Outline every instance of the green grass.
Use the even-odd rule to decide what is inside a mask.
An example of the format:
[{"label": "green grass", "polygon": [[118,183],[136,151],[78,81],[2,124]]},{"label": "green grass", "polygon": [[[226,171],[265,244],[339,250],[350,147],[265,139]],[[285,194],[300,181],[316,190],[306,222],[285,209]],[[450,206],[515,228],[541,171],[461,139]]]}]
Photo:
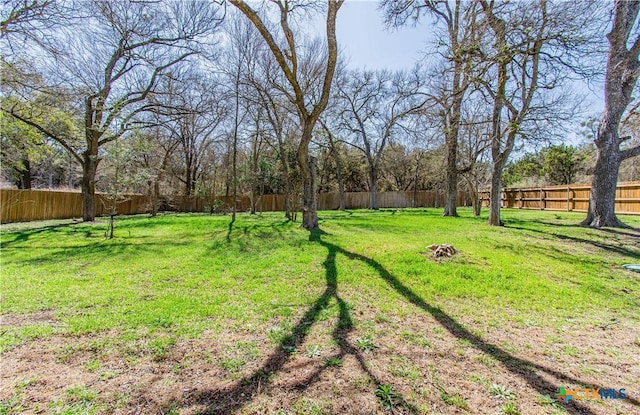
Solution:
[{"label": "green grass", "polygon": [[[451,410],[475,411],[479,393],[496,402],[495,413],[519,414],[528,395],[513,386],[508,376],[524,373],[538,381],[532,390],[545,398],[559,386],[535,375],[535,362],[519,356],[529,346],[513,336],[494,341],[495,334],[539,330],[545,355],[558,355],[569,362],[591,356],[584,344],[570,342],[566,328],[587,326],[598,331],[624,320],[638,325],[640,279],[620,265],[639,261],[640,246],[632,231],[593,230],[577,227],[582,214],[508,210],[503,212],[504,227],[488,227],[485,218],[474,218],[468,209],[460,209],[461,218],[443,218],[439,209],[380,210],[320,213],[322,231],[309,232],[282,218],[282,214],[242,215],[232,224],[229,216],[186,214],[126,217],[118,219],[115,240],[105,239],[106,221],[93,224],[38,223],[1,226],[2,324],[0,354],[19,346],[51,338],[50,350],[56,362],[80,368],[101,383],[120,376],[114,356],[133,369],[152,363],[179,377],[180,372],[203,363],[224,382],[235,381],[248,392],[227,399],[244,401],[280,376],[286,363],[301,364],[359,377],[351,379],[354,396],[365,394],[388,411],[399,406],[414,414],[414,403],[452,406]],[[104,393],[73,385],[47,402],[53,413],[104,413],[128,403],[129,396],[105,398]],[[302,394],[289,403],[296,413],[326,413],[334,403],[329,393],[319,400]],[[21,410],[28,401],[27,391],[17,388],[0,404],[0,414]],[[441,262],[432,259],[427,245],[451,243],[459,253]],[[448,366],[457,360],[467,364],[436,375],[434,361]],[[601,352],[617,360],[629,358],[613,344]],[[476,394],[454,386],[463,375],[472,381]],[[533,404],[560,411],[551,399]],[[624,217],[627,223],[640,227],[640,217]]]},{"label": "green grass", "polygon": [[[374,302],[386,315],[406,301],[406,288],[436,308],[455,302],[458,314],[480,309],[498,327],[504,319],[519,321],[550,321],[616,312],[632,317],[640,302],[637,297],[621,290],[638,291],[639,281],[619,266],[638,259],[640,248],[626,244],[616,234],[573,226],[583,215],[529,211],[503,211],[506,228],[487,227],[484,218],[474,218],[464,209],[461,218],[441,218],[439,210],[406,210],[402,211],[320,212],[323,234],[317,238],[274,213],[261,216],[241,215],[232,226],[228,216],[168,215],[152,218],[139,216],[118,219],[115,240],[104,239],[105,223],[55,226],[37,228],[4,227],[2,234],[3,314],[28,314],[49,309],[60,323],[52,327],[29,321],[3,335],[0,345],[3,349],[56,333],[86,334],[115,329],[120,333],[130,333],[129,342],[162,334],[168,337],[198,337],[206,329],[219,329],[230,322],[237,327],[278,318],[283,323],[269,335],[277,343],[289,333],[292,316],[311,306],[326,285],[326,273],[334,273],[341,290],[359,292],[348,307]],[[426,246],[432,243],[452,243],[461,254],[440,264],[429,259]],[[161,359],[169,344],[151,345]],[[640,218],[624,218],[637,227]]]}]

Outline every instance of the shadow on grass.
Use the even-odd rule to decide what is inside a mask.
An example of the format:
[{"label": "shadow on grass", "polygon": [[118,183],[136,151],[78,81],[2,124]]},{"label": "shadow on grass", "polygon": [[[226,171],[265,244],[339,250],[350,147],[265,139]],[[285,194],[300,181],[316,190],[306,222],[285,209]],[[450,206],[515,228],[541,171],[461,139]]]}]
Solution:
[{"label": "shadow on grass", "polygon": [[[331,357],[341,359],[347,355],[353,355],[363,370],[377,389],[382,384],[381,380],[367,367],[365,357],[348,339],[348,335],[353,329],[353,321],[347,304],[340,296],[338,291],[336,257],[338,253],[350,256],[354,255],[333,244],[324,241],[320,238],[325,232],[317,229],[310,232],[309,240],[318,243],[328,249],[327,256],[323,264],[325,271],[326,286],[324,291],[313,304],[298,321],[289,336],[285,337],[274,351],[257,371],[228,388],[199,391],[191,395],[182,404],[186,406],[195,405],[205,405],[209,408],[204,413],[214,413],[225,414],[239,410],[271,383],[272,376],[280,372],[291,358],[292,352],[303,344],[309,332],[312,325],[316,323],[321,312],[328,307],[330,302],[335,299],[339,308],[338,321],[332,333],[335,343],[339,345],[339,352]],[[321,366],[308,376],[296,382],[292,387],[299,391],[306,389],[320,379],[321,374],[328,366]],[[407,402],[403,397],[398,394],[395,400],[396,407],[404,409],[407,413],[418,414],[416,408]]]},{"label": "shadow on grass", "polygon": [[567,222],[567,219],[558,217],[557,221],[552,221],[540,219],[525,219],[507,218],[505,221],[507,227],[514,227],[510,225],[518,225],[531,224],[531,223],[560,228],[578,229],[582,230],[589,229],[596,231],[617,235],[625,236],[640,237],[640,229],[628,224],[626,228],[592,228],[584,226],[579,223]]},{"label": "shadow on grass", "polygon": [[254,235],[260,238],[273,238],[275,232],[278,238],[283,238],[283,229],[289,227],[292,222],[288,220],[276,223],[271,222],[255,223],[238,226],[235,220],[231,220],[228,225],[228,228],[226,234],[226,242],[231,244],[234,234],[238,237],[242,236],[246,237],[247,236]]},{"label": "shadow on grass", "polygon": [[235,218],[234,218],[229,222],[228,227],[228,229],[226,237],[227,242],[231,242],[231,234],[233,230],[233,226],[235,222]]},{"label": "shadow on grass", "polygon": [[59,228],[73,227],[77,224],[73,223],[63,223],[61,224],[51,225],[42,227],[25,230],[4,231],[5,237],[8,238],[12,236],[16,236],[11,240],[3,240],[1,244],[3,248],[18,243],[23,243],[29,240],[32,236],[40,234],[40,233],[52,231],[57,232]]},{"label": "shadow on grass", "polygon": [[[550,231],[543,230],[509,224],[507,224],[505,228],[515,229],[550,236],[550,237],[565,241],[569,241],[592,246],[607,251],[616,253],[622,255],[636,257],[640,254],[637,249],[631,249],[621,246],[578,237],[566,235]],[[631,236],[640,236],[640,234],[631,234]],[[617,234],[621,234],[617,231],[612,231]]]},{"label": "shadow on grass", "polygon": [[[412,290],[401,282],[381,264],[373,259],[360,254],[348,251],[334,244],[322,240],[323,231],[315,230],[310,232],[309,240],[327,248],[327,256],[323,264],[325,270],[326,286],[324,291],[297,323],[289,336],[282,341],[261,367],[250,376],[226,388],[198,391],[186,398],[182,405],[204,405],[208,407],[206,413],[230,413],[240,409],[263,391],[269,387],[274,375],[281,371],[291,358],[290,352],[302,345],[312,325],[317,322],[320,312],[328,306],[331,300],[335,299],[339,308],[338,322],[332,333],[332,337],[339,346],[339,352],[331,357],[340,358],[351,354],[358,362],[361,369],[377,388],[383,383],[367,366],[365,356],[348,339],[348,335],[353,329],[353,322],[346,302],[341,298],[338,288],[338,271],[336,265],[336,256],[340,254],[351,260],[359,261],[373,268],[384,281],[407,301],[431,316],[452,335],[459,339],[464,339],[480,351],[500,362],[506,370],[525,381],[528,385],[542,395],[555,396],[561,386],[580,385],[597,389],[603,386],[587,383],[554,369],[517,357],[472,333],[441,309],[429,304]],[[297,390],[305,390],[319,379],[326,366],[322,366],[292,386]],[[593,415],[597,413],[575,400],[564,407],[568,413]],[[399,395],[394,405],[409,413],[417,413],[416,408]],[[628,398],[628,402],[635,406],[640,406],[636,399]],[[556,383],[544,378],[549,376],[555,378]]]},{"label": "shadow on grass", "polygon": [[[178,247],[184,247],[193,245],[192,242],[171,242],[163,243],[151,242],[137,243],[133,244],[127,241],[122,241],[118,239],[109,240],[102,237],[98,241],[85,245],[58,245],[54,247],[42,247],[28,248],[34,253],[25,259],[12,260],[12,263],[28,266],[33,266],[48,262],[53,263],[57,263],[62,262],[71,263],[75,261],[86,263],[97,264],[101,261],[118,256],[124,256],[119,260],[126,261],[129,259],[126,255],[133,255],[166,257],[168,249],[172,250]],[[2,247],[5,252],[11,252],[24,250],[24,247],[17,246],[9,248]]]}]

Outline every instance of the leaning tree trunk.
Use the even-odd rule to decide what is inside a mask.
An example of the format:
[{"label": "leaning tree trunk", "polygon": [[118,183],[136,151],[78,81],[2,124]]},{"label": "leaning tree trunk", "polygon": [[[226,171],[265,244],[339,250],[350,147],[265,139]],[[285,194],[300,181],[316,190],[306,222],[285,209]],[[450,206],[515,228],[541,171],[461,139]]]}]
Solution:
[{"label": "leaning tree trunk", "polygon": [[481,213],[481,203],[477,186],[477,183],[476,183],[467,177],[466,178],[468,192],[470,197],[473,210],[474,217],[479,217]]},{"label": "leaning tree trunk", "polygon": [[83,221],[94,221],[96,213],[95,198],[95,180],[98,163],[97,155],[92,155],[88,152],[85,152],[83,156],[83,164],[82,162],[83,173],[81,183],[81,192],[83,211]]},{"label": "leaning tree trunk", "polygon": [[[637,30],[636,19],[640,11],[640,1],[629,1],[619,0],[614,3],[614,16],[612,28],[608,34],[609,48],[605,86],[605,107],[595,143],[598,151],[592,184],[588,215],[581,225],[593,227],[621,227],[626,226],[615,216],[615,197],[619,167],[622,160],[640,154],[640,146],[622,151],[619,147],[624,140],[619,137],[619,124],[632,98],[632,94],[640,73],[640,63],[638,59],[640,52],[640,35],[633,39]],[[631,40],[633,46],[627,47]]]}]

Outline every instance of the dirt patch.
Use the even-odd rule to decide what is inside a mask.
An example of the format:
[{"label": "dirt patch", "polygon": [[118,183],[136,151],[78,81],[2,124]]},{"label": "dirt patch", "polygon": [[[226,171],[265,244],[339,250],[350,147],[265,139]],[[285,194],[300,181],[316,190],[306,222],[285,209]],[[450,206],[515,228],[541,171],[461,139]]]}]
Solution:
[{"label": "dirt patch", "polygon": [[[19,346],[3,354],[0,381],[0,399],[19,413],[43,413],[55,408],[72,408],[84,405],[97,413],[111,414],[204,413],[289,414],[436,413],[447,414],[470,413],[484,414],[497,413],[511,403],[523,414],[550,414],[562,409],[573,414],[601,414],[640,413],[636,388],[640,373],[637,357],[640,344],[632,321],[618,321],[610,325],[570,322],[558,328],[514,326],[492,327],[482,323],[453,319],[447,315],[420,313],[407,304],[406,314],[382,315],[374,309],[363,306],[352,310],[350,324],[338,318],[338,307],[331,303],[312,324],[300,324],[296,337],[288,343],[274,334],[283,322],[275,320],[252,328],[205,332],[201,338],[172,341],[166,333],[126,342],[118,331],[84,336],[54,336]],[[580,386],[614,388],[627,388],[629,400],[558,402],[555,397],[560,386],[569,388]],[[384,406],[384,387],[390,387],[389,405]],[[40,320],[53,317],[42,314]]]},{"label": "dirt patch", "polygon": [[44,310],[28,314],[5,314],[0,316],[0,327],[20,327],[29,325],[46,324],[53,326],[58,326],[61,322],[54,317],[54,310]]}]

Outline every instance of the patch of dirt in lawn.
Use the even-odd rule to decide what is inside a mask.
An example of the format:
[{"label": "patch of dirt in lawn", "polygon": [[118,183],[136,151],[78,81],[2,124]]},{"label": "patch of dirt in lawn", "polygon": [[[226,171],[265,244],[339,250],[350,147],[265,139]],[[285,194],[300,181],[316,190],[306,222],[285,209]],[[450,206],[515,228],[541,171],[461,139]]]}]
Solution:
[{"label": "patch of dirt in lawn", "polygon": [[0,316],[0,327],[20,327],[28,325],[43,324],[48,324],[54,326],[59,325],[59,321],[54,316],[54,310],[45,310],[27,314],[5,314]]},{"label": "patch of dirt in lawn", "polygon": [[[408,304],[396,315],[382,314],[374,308],[356,305],[341,321],[336,317],[342,310],[334,301],[320,310],[314,323],[291,320],[299,329],[296,339],[277,338],[277,327],[284,327],[284,321],[276,320],[242,329],[230,328],[206,332],[198,339],[167,341],[167,333],[130,340],[117,331],[81,336],[55,336],[21,345],[3,354],[0,378],[0,399],[17,413],[46,413],[55,408],[73,407],[82,404],[98,413],[110,414],[207,413],[285,414],[458,413],[497,414],[512,404],[522,414],[546,414],[567,412],[573,414],[640,414],[637,384],[640,374],[637,357],[640,350],[640,339],[633,321],[613,321],[609,324],[570,321],[558,328],[537,326],[523,327],[512,323],[497,327],[456,319],[442,312],[425,313]],[[555,396],[561,386],[569,388],[580,386],[626,389],[630,399],[599,401],[573,400],[568,404],[560,403]],[[79,396],[78,388],[92,392]]]}]

